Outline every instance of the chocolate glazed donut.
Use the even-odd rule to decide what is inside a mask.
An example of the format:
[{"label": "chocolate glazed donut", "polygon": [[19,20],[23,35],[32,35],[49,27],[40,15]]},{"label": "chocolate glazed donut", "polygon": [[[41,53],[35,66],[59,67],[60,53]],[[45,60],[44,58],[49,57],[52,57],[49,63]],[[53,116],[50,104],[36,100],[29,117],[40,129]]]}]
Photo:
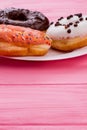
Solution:
[{"label": "chocolate glazed donut", "polygon": [[8,24],[18,26],[30,27],[30,28],[43,31],[47,29],[49,26],[49,22],[48,18],[41,13],[37,11],[31,11],[27,9],[21,9],[11,8],[7,8],[9,9],[1,10],[0,13],[0,24]]}]

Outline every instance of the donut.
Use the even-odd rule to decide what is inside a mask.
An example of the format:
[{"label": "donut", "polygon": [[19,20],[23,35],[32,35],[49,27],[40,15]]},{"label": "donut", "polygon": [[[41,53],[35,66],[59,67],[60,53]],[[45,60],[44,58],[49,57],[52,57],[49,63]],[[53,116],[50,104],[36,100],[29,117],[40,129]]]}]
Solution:
[{"label": "donut", "polygon": [[82,14],[83,13],[79,13],[79,14],[70,15],[65,18],[62,17],[57,20],[56,22],[52,22],[47,30],[46,34],[51,38],[52,38],[53,42],[52,43],[52,48],[62,51],[68,52],[82,47],[87,46],[87,16]]},{"label": "donut", "polygon": [[12,7],[13,8],[9,8],[2,10],[0,10],[0,24],[8,24],[18,26],[29,27],[33,29],[44,31],[49,27],[49,21],[47,17],[43,14],[41,12],[35,11],[31,11],[27,9],[14,8]]},{"label": "donut", "polygon": [[0,24],[0,55],[3,56],[41,56],[46,54],[51,46],[51,44],[52,40],[47,36],[45,32],[28,28],[17,26],[12,25]]}]

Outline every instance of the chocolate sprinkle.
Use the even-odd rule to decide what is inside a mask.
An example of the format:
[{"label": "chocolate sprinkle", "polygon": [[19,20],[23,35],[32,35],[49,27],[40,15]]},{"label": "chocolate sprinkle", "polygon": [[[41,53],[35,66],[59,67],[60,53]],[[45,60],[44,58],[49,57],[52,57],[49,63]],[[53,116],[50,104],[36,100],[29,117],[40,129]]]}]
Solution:
[{"label": "chocolate sprinkle", "polygon": [[66,26],[65,24],[65,29],[69,28],[70,26],[68,23]]},{"label": "chocolate sprinkle", "polygon": [[70,15],[66,18],[69,19],[73,17],[73,15]]},{"label": "chocolate sprinkle", "polygon": [[61,17],[57,20],[59,21],[63,19],[63,17]]},{"label": "chocolate sprinkle", "polygon": [[79,24],[74,24],[74,27],[77,27],[78,25]]},{"label": "chocolate sprinkle", "polygon": [[56,21],[55,26],[61,26],[63,25],[58,22],[57,23]]},{"label": "chocolate sprinkle", "polygon": [[74,14],[80,18],[81,16],[82,18],[82,13],[77,13],[79,14]]},{"label": "chocolate sprinkle", "polygon": [[71,33],[71,29],[69,29],[68,28],[67,33]]},{"label": "chocolate sprinkle", "polygon": [[70,24],[69,22],[69,25],[73,25],[72,21]]},{"label": "chocolate sprinkle", "polygon": [[74,22],[77,24],[80,22],[78,21]]},{"label": "chocolate sprinkle", "polygon": [[83,21],[83,18],[82,17],[78,20]]},{"label": "chocolate sprinkle", "polygon": [[45,38],[49,40],[49,37],[46,36]]},{"label": "chocolate sprinkle", "polygon": [[72,24],[73,25],[72,21],[71,23],[70,23],[66,25],[65,24],[65,29],[69,28]]},{"label": "chocolate sprinkle", "polygon": [[16,37],[18,37],[18,34],[16,34]]}]

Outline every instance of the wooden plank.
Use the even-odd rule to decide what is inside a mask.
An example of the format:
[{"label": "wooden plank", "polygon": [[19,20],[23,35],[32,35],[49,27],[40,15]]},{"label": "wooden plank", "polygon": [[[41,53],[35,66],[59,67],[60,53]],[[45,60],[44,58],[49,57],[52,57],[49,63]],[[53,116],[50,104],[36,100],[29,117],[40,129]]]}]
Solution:
[{"label": "wooden plank", "polygon": [[0,125],[44,125],[84,125],[82,124],[86,125],[87,123],[87,85],[38,85],[14,85],[1,85],[0,88]]},{"label": "wooden plank", "polygon": [[50,62],[28,62],[18,61],[3,59],[3,57],[0,61],[0,84],[68,84],[78,84],[87,83],[87,61],[86,63],[87,56],[83,56],[85,57],[81,57],[73,59],[60,61]]},{"label": "wooden plank", "polygon": [[87,126],[0,126],[0,130],[87,130]]}]

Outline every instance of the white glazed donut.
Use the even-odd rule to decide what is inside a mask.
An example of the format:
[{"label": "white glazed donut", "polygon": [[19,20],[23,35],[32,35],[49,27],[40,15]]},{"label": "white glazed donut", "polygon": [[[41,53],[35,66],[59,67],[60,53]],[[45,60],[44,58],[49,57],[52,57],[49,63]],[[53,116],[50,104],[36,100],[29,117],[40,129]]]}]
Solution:
[{"label": "white glazed donut", "polygon": [[87,45],[87,16],[84,16],[81,13],[77,14],[71,15],[66,18],[60,17],[62,18],[59,18],[57,22],[51,24],[46,33],[47,33],[48,36],[53,39],[52,47],[59,50],[66,51],[71,51],[75,49],[77,49],[83,47]]}]

